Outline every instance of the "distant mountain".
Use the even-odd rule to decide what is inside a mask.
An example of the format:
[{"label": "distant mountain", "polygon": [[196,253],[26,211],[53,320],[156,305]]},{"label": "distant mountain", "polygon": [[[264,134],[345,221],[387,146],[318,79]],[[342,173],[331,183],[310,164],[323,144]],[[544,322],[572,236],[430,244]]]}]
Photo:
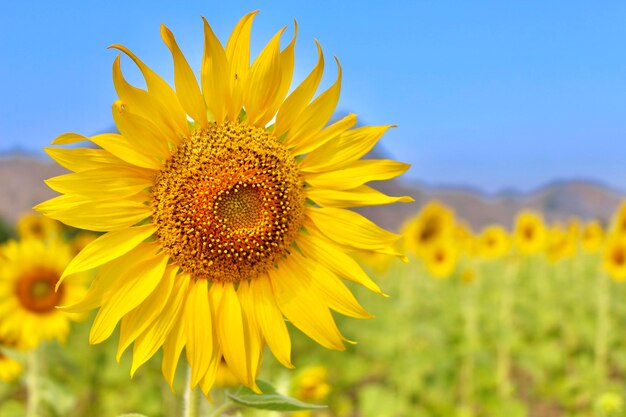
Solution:
[{"label": "distant mountain", "polygon": [[[493,195],[487,195],[472,189],[448,187],[432,187],[400,180],[393,180],[371,184],[376,188],[388,194],[397,196],[408,195],[415,199],[414,203],[358,209],[386,229],[397,230],[408,217],[416,214],[422,205],[431,200],[436,199],[454,209],[458,217],[465,220],[476,230],[490,223],[498,223],[510,227],[517,212],[525,208],[541,211],[548,221],[564,221],[573,216],[585,219],[597,218],[606,222],[622,199],[626,198],[626,194],[595,182],[582,180],[554,182],[530,193],[504,192]],[[55,195],[43,182],[44,179],[65,173],[64,169],[48,160],[22,155],[9,157],[5,156],[0,158],[0,216],[10,223],[14,223],[20,214],[30,211],[33,206]],[[384,157],[384,152],[375,149],[369,157]]]}]

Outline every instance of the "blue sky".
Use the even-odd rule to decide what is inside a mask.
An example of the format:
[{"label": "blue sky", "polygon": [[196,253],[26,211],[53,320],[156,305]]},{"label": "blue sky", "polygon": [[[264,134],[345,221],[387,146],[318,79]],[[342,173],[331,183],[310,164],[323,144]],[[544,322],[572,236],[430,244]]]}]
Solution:
[{"label": "blue sky", "polygon": [[[51,2],[3,2],[0,6],[0,38],[4,40],[0,68],[0,153],[18,148],[37,152],[59,134],[70,130],[91,136],[112,127],[111,104],[116,99],[111,79],[111,65],[117,52],[105,48],[114,42],[126,45],[168,80],[172,79],[171,58],[158,33],[161,21],[174,32],[193,67],[198,69],[202,52],[202,26],[200,16],[205,16],[223,42],[238,19],[249,10],[261,9],[253,28],[253,52],[257,52],[281,26],[290,25],[285,45],[296,18],[300,28],[296,53],[296,81],[301,80],[314,64],[316,55],[313,39],[319,39],[327,56],[337,55],[345,73],[339,109],[357,113],[364,124],[398,124],[383,138],[382,145],[392,157],[414,164],[406,176],[432,185],[469,185],[489,192],[505,188],[530,190],[555,179],[589,178],[626,190],[626,2],[553,1],[545,2],[511,1],[254,1],[57,1]],[[128,59],[121,64],[131,80],[140,80]],[[328,85],[334,80],[337,70],[328,64],[324,82]]]}]

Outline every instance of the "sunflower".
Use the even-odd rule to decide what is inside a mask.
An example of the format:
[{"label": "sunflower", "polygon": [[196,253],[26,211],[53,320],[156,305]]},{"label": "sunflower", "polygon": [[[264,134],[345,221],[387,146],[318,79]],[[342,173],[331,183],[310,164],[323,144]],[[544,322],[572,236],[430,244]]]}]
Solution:
[{"label": "sunflower", "polygon": [[55,285],[71,259],[71,251],[67,245],[58,241],[51,241],[47,243],[37,239],[25,239],[18,241],[10,241],[3,246],[4,259],[0,260],[0,333],[13,340],[17,340],[26,348],[32,348],[41,341],[55,339],[63,342],[70,329],[70,319],[77,319],[79,316],[69,316],[58,310],[55,306],[75,302],[84,296],[86,290],[83,285],[84,274],[76,274],[64,282],[55,290]]},{"label": "sunflower", "polygon": [[540,215],[532,211],[524,210],[517,215],[513,235],[516,246],[519,251],[522,255],[528,255],[540,252],[545,247],[546,233],[545,226]]},{"label": "sunflower", "polygon": [[583,228],[580,236],[582,249],[589,253],[597,252],[600,248],[604,240],[605,233],[600,222],[596,220],[593,220],[586,223]]},{"label": "sunflower", "polygon": [[10,356],[7,351],[21,348],[19,340],[0,335],[0,381],[11,382],[21,374],[23,369],[21,363]]},{"label": "sunflower", "polygon": [[52,141],[54,145],[91,141],[97,148],[48,148],[48,154],[72,173],[47,180],[49,187],[63,194],[36,207],[40,211],[71,226],[106,233],[85,247],[64,271],[62,279],[95,267],[101,267],[85,299],[67,308],[67,312],[100,308],[90,331],[90,343],[99,343],[109,338],[120,321],[119,356],[134,342],[131,374],[163,347],[163,374],[171,385],[183,346],[191,371],[190,387],[199,386],[205,394],[210,390],[222,358],[240,383],[258,391],[255,381],[266,343],[280,363],[291,368],[291,345],[285,319],[326,348],[344,350],[344,341],[330,310],[353,317],[370,318],[341,279],[354,281],[381,295],[381,291],[351,256],[360,252],[397,255],[392,246],[399,237],[346,208],[413,201],[408,197],[390,197],[364,184],[370,181],[397,177],[409,166],[392,160],[360,160],[391,126],[367,126],[355,128],[356,116],[352,114],[329,124],[339,97],[342,73],[339,64],[336,82],[315,97],[326,62],[319,44],[317,65],[288,96],[294,68],[295,33],[287,47],[280,49],[281,28],[250,65],[250,31],[256,11],[240,19],[224,48],[204,19],[204,50],[199,83],[169,29],[161,25],[161,36],[173,56],[175,90],[124,46],[113,45],[137,64],[146,82],[146,90],[129,85],[121,72],[120,55],[113,62],[113,80],[119,99],[113,105],[113,118],[121,134],[101,134],[89,138],[69,132]]},{"label": "sunflower", "polygon": [[458,254],[458,249],[450,238],[444,240],[439,240],[428,247],[425,252],[424,259],[428,272],[433,276],[437,278],[449,278],[455,270],[457,264]]},{"label": "sunflower", "polygon": [[437,201],[432,201],[425,205],[415,217],[409,220],[403,228],[407,249],[413,251],[416,255],[421,256],[425,255],[429,248],[441,239],[446,239],[453,235],[454,231],[454,213],[447,207]]},{"label": "sunflower", "polygon": [[22,364],[4,353],[0,346],[0,381],[7,382],[11,382],[17,378],[22,372]]},{"label": "sunflower", "polygon": [[576,238],[577,234],[573,233],[571,226],[566,229],[557,224],[551,227],[547,231],[545,248],[548,259],[549,260],[554,263],[566,258],[572,257],[575,254],[576,250],[577,239]]},{"label": "sunflower", "polygon": [[612,218],[611,226],[612,232],[622,235],[626,236],[626,201],[623,201],[620,205],[615,211],[613,215],[613,220]]},{"label": "sunflower", "polygon": [[55,220],[46,217],[36,213],[29,213],[21,216],[20,217],[17,222],[17,229],[18,233],[21,238],[34,238],[43,240],[54,239],[58,239],[61,232],[61,223]]},{"label": "sunflower", "polygon": [[622,281],[626,280],[626,237],[620,235],[616,235],[608,239],[603,250],[603,268],[609,275],[612,278],[616,281]]},{"label": "sunflower", "polygon": [[483,229],[478,238],[478,251],[481,257],[492,259],[500,257],[506,254],[510,247],[510,240],[507,232],[503,227],[496,225],[492,225]]}]

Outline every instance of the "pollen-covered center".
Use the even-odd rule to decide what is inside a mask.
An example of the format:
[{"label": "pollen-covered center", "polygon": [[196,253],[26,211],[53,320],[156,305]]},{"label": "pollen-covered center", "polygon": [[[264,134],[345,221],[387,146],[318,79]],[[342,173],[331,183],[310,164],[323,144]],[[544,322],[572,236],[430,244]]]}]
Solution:
[{"label": "pollen-covered center", "polygon": [[43,268],[36,268],[24,274],[16,282],[15,292],[19,301],[24,308],[34,313],[43,314],[54,311],[56,306],[61,303],[63,292],[62,284],[56,292],[55,285],[59,278],[59,272]]},{"label": "pollen-covered center", "polygon": [[213,281],[230,282],[255,278],[270,268],[288,249],[302,225],[304,201],[303,185],[293,156],[268,130],[238,123],[216,124],[205,130],[199,130],[183,142],[158,175],[153,188],[153,219],[156,226],[158,239],[167,252],[184,271],[197,278],[205,278]]}]

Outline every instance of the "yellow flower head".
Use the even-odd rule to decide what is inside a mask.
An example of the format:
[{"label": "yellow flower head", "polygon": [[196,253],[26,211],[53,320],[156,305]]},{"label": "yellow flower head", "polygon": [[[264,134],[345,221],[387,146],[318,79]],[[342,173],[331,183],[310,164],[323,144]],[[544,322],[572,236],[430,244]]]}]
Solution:
[{"label": "yellow flower head", "polygon": [[458,250],[453,241],[448,239],[444,240],[439,240],[427,248],[424,259],[428,272],[433,276],[437,278],[447,278],[451,276],[456,267],[458,255]]},{"label": "yellow flower head", "polygon": [[11,338],[6,335],[0,335],[0,381],[7,382],[11,382],[17,378],[22,372],[22,367],[21,363],[17,361],[7,354],[7,350],[22,349],[24,347],[20,345],[20,341],[14,338]]},{"label": "yellow flower head", "polygon": [[616,281],[622,281],[626,279],[626,236],[616,235],[608,239],[603,250],[603,269]]},{"label": "yellow flower head", "polygon": [[85,294],[82,274],[77,274],[66,280],[55,290],[55,285],[71,258],[70,247],[58,241],[51,241],[47,243],[37,239],[26,239],[19,241],[10,241],[3,246],[5,258],[0,260],[0,334],[27,348],[35,347],[40,341],[55,339],[63,342],[69,331],[71,319],[76,319],[58,310],[57,306],[77,301]]},{"label": "yellow flower head", "polygon": [[604,240],[604,230],[601,225],[599,221],[593,220],[584,225],[581,234],[581,245],[583,249],[588,252],[597,252],[600,248]]},{"label": "yellow flower head", "polygon": [[29,238],[42,239],[40,240],[58,239],[60,236],[62,226],[60,222],[36,213],[29,213],[21,216],[17,222],[17,230],[19,235],[22,239]]},{"label": "yellow flower head", "polygon": [[405,225],[404,230],[404,236],[407,249],[412,251],[419,256],[423,256],[429,247],[433,245],[440,240],[449,238],[454,232],[454,213],[448,208],[437,201],[432,201],[425,205],[418,214]]},{"label": "yellow flower head", "polygon": [[611,224],[611,231],[614,233],[626,236],[626,200],[620,204],[620,205],[616,210],[613,217]]},{"label": "yellow flower head", "polygon": [[548,259],[552,262],[556,262],[574,255],[576,251],[577,238],[570,227],[565,230],[559,225],[554,225],[547,230],[546,244],[545,247]]},{"label": "yellow flower head", "polygon": [[519,213],[516,219],[513,235],[516,246],[519,251],[522,255],[528,255],[540,252],[544,248],[546,236],[545,226],[541,217],[539,214],[526,210]]},{"label": "yellow flower head", "polygon": [[492,259],[500,257],[506,254],[510,247],[510,239],[507,232],[503,227],[496,225],[492,225],[484,228],[479,236],[478,241],[479,253],[482,258]]},{"label": "yellow flower head", "polygon": [[323,400],[327,397],[330,391],[331,387],[328,383],[328,373],[326,367],[322,366],[311,366],[303,369],[295,378],[293,384],[292,395],[299,400],[306,402],[315,402]]},{"label": "yellow flower head", "polygon": [[288,95],[293,76],[296,34],[281,50],[282,28],[250,63],[250,38],[255,11],[241,18],[224,47],[204,20],[204,48],[199,83],[169,29],[162,25],[161,36],[173,56],[174,89],[124,46],[114,45],[139,67],[148,89],[133,87],[123,77],[119,55],[113,63],[113,80],[119,99],[113,105],[113,118],[121,134],[104,134],[88,137],[70,133],[53,140],[55,145],[88,141],[98,147],[50,148],[47,153],[72,173],[47,180],[49,187],[63,194],[38,206],[38,210],[71,226],[105,233],[82,250],[64,272],[63,277],[101,266],[85,299],[67,310],[78,311],[99,307],[90,334],[90,343],[100,343],[109,337],[121,322],[118,356],[134,342],[131,373],[163,347],[163,373],[171,385],[183,347],[192,371],[191,384],[209,393],[222,358],[240,383],[258,390],[255,382],[265,343],[284,366],[291,367],[291,344],[284,318],[326,348],[344,350],[344,340],[330,310],[354,317],[370,317],[341,280],[352,280],[378,293],[382,292],[350,255],[361,251],[396,255],[393,246],[399,236],[382,229],[348,208],[412,200],[407,197],[389,197],[365,185],[369,181],[389,179],[402,174],[409,165],[389,160],[360,160],[391,126],[367,126],[355,128],[356,116],[351,114],[329,125],[339,97],[341,78],[340,64],[335,83],[315,97],[326,62],[318,44],[318,62],[308,76]]},{"label": "yellow flower head", "polygon": [[22,372],[22,366],[19,362],[3,353],[0,347],[0,381],[7,382],[11,382],[15,380]]},{"label": "yellow flower head", "polygon": [[462,282],[466,284],[470,284],[474,282],[476,279],[477,274],[475,269],[470,267],[466,267],[461,270],[459,274],[459,278]]}]

